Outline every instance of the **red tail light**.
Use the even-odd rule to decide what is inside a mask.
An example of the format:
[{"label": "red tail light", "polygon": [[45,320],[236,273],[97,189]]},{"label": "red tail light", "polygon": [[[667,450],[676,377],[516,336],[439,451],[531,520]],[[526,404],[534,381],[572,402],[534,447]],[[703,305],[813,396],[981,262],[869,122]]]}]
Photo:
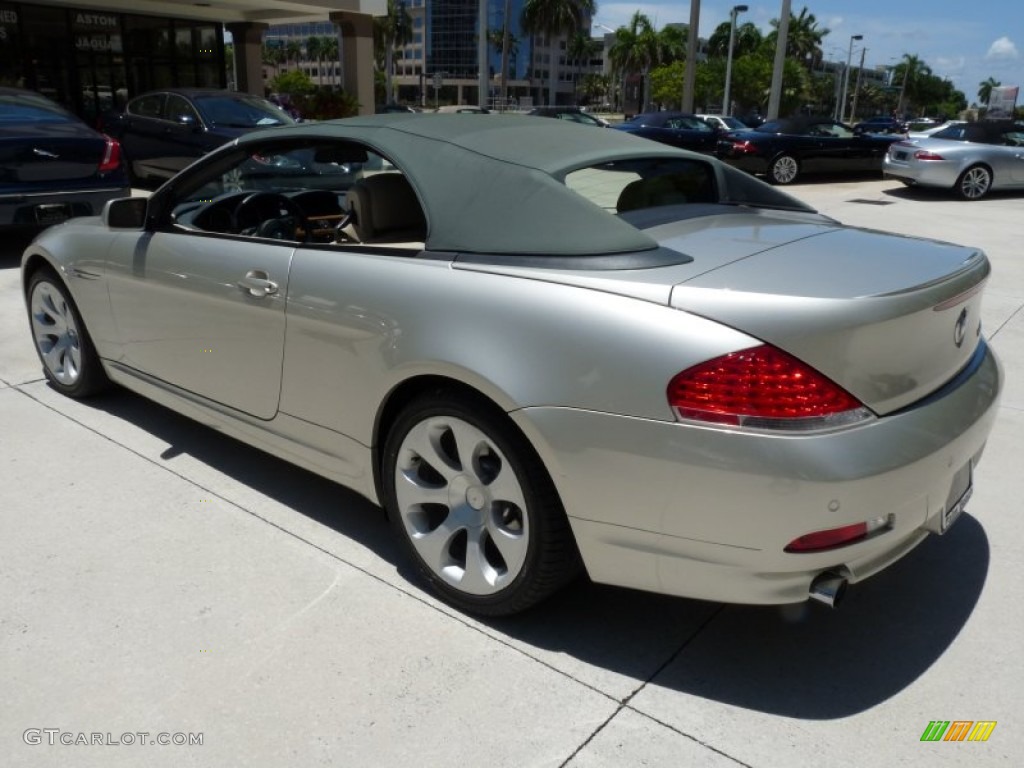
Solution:
[{"label": "red tail light", "polygon": [[815,532],[796,538],[785,547],[785,552],[807,552],[824,550],[852,543],[866,537],[868,533],[868,527],[866,523],[858,523],[837,528]]},{"label": "red tail light", "polygon": [[121,163],[121,150],[119,142],[106,135],[106,145],[103,158],[98,166],[97,171],[102,174],[111,172],[117,169]]},{"label": "red tail light", "polygon": [[937,153],[925,150],[920,150],[914,153],[914,158],[918,160],[931,161],[941,161],[945,159],[944,157]]},{"label": "red tail light", "polygon": [[734,140],[732,143],[732,151],[736,153],[745,154],[754,154],[757,152],[757,148],[749,141],[745,140]]},{"label": "red tail light", "polygon": [[733,353],[702,363],[676,375],[668,385],[667,398],[678,418],[747,427],[790,430],[821,429],[848,425],[871,418],[871,413],[854,397],[838,385],[803,362],[769,344]]},{"label": "red tail light", "polygon": [[862,540],[871,536],[879,535],[891,529],[892,525],[891,517],[880,517],[868,521],[839,527],[812,532],[796,538],[785,547],[784,551],[790,553],[807,553],[827,550],[849,545]]}]

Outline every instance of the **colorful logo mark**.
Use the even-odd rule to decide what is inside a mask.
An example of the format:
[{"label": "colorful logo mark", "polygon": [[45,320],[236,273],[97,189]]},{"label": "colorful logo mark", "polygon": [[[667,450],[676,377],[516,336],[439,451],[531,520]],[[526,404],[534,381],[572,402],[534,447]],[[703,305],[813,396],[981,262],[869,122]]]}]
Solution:
[{"label": "colorful logo mark", "polygon": [[997,721],[930,721],[919,741],[987,741],[995,728]]}]

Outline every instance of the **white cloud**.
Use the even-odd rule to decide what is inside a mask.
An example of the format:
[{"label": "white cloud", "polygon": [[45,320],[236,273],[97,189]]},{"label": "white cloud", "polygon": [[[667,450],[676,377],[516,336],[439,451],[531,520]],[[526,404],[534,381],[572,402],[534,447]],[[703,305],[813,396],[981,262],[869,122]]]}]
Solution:
[{"label": "white cloud", "polygon": [[1017,59],[1019,56],[1016,45],[1007,37],[1005,36],[998,39],[992,43],[986,55],[986,60],[996,60]]}]

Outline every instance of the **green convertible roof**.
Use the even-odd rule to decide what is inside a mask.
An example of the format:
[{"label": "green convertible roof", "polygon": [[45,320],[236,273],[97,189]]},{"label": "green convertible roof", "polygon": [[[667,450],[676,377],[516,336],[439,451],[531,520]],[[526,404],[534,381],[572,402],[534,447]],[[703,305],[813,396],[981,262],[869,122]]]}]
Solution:
[{"label": "green convertible roof", "polygon": [[576,125],[557,120],[520,116],[464,114],[386,114],[280,128],[250,134],[237,140],[240,146],[267,138],[348,139],[362,143],[387,158],[406,174],[420,199],[430,226],[426,243],[429,250],[503,254],[610,254],[652,249],[657,244],[644,233],[564,186],[564,174],[579,168],[617,160],[657,157],[687,157],[689,153],[617,131]]}]

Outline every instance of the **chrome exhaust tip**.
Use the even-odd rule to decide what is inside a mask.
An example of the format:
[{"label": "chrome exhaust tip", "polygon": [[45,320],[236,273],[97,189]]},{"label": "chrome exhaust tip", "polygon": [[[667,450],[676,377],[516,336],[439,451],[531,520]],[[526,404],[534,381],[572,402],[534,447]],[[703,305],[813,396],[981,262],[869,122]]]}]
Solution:
[{"label": "chrome exhaust tip", "polygon": [[809,598],[833,608],[837,608],[845,593],[847,584],[846,579],[832,572],[825,572],[815,577],[810,587]]}]

